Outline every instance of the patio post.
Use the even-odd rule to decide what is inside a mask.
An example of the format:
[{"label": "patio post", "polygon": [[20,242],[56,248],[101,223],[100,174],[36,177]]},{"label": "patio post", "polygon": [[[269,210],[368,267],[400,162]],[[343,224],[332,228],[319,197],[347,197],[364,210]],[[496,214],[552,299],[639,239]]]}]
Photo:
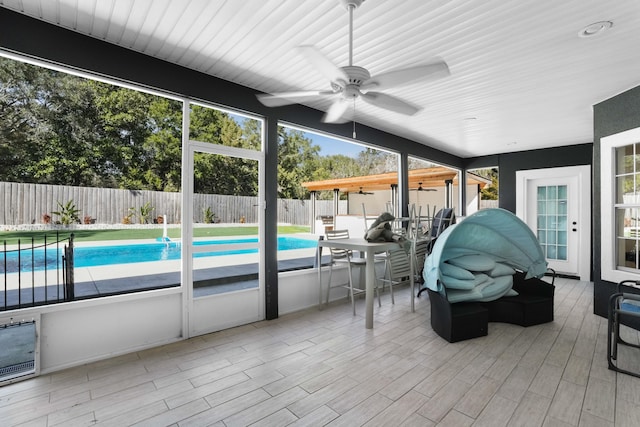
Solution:
[{"label": "patio post", "polygon": [[452,192],[453,181],[452,179],[449,179],[445,180],[445,208],[451,208],[452,206],[452,198],[453,190]]},{"label": "patio post", "polygon": [[310,223],[311,221],[310,228],[311,234],[315,234],[316,232],[316,202],[317,192],[315,191],[311,191],[310,194]]},{"label": "patio post", "polygon": [[398,185],[396,184],[392,184],[390,185],[391,189],[391,198],[392,208],[393,212],[391,212],[396,218],[400,216],[399,208],[398,204]]},{"label": "patio post", "polygon": [[335,230],[336,228],[336,222],[338,214],[339,204],[339,194],[340,190],[338,188],[334,188],[333,191],[334,195],[333,202],[333,224]]}]

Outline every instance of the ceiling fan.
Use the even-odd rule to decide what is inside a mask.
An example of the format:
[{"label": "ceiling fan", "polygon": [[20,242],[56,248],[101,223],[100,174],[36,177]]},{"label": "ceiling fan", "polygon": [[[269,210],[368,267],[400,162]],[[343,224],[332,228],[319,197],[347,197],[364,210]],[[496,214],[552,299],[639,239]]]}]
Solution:
[{"label": "ceiling fan", "polygon": [[363,191],[363,187],[360,187],[359,191],[355,194],[366,195],[371,195],[375,193],[372,192],[367,192]]},{"label": "ceiling fan", "polygon": [[323,118],[323,122],[332,123],[343,123],[348,121],[345,117],[348,107],[353,104],[355,110],[355,100],[359,98],[372,105],[406,115],[412,115],[420,111],[420,107],[393,96],[375,90],[382,90],[421,80],[441,78],[450,75],[446,62],[438,61],[423,65],[389,71],[372,77],[367,69],[362,67],[353,65],[353,11],[362,4],[365,0],[339,0],[342,5],[346,7],[349,13],[349,66],[338,67],[323,54],[313,46],[306,45],[298,47],[299,52],[304,55],[313,66],[330,81],[331,90],[298,91],[256,95],[261,103],[269,107],[275,107],[325,98],[334,100]]},{"label": "ceiling fan", "polygon": [[414,191],[437,191],[436,189],[430,188],[423,188],[422,186],[422,182],[418,182],[419,186],[417,188],[411,189],[409,190]]}]

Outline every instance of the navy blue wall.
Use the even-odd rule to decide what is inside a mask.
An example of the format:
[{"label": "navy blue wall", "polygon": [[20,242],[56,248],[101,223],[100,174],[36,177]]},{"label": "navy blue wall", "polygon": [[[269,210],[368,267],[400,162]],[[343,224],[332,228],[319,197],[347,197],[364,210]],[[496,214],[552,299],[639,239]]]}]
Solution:
[{"label": "navy blue wall", "polygon": [[515,213],[516,205],[516,171],[524,170],[587,165],[591,165],[593,156],[593,143],[584,144],[510,153],[467,159],[464,162],[466,169],[493,167],[497,166],[499,170],[499,201],[500,207]]},{"label": "navy blue wall", "polygon": [[593,254],[594,272],[594,312],[602,316],[607,316],[607,307],[609,296],[614,292],[615,284],[601,279],[601,255],[600,251],[601,243],[601,220],[600,216],[601,202],[600,194],[601,190],[600,178],[601,174],[600,164],[601,154],[600,140],[604,137],[635,128],[640,127],[640,87],[636,87],[600,103],[594,106],[594,163],[593,168],[594,172],[593,189],[593,226],[594,248]]}]

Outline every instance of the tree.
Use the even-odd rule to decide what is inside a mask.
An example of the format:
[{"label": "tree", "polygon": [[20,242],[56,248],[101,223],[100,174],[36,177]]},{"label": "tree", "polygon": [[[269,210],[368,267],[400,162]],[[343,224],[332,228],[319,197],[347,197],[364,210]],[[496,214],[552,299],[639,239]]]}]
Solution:
[{"label": "tree", "polygon": [[370,148],[367,148],[358,154],[358,163],[360,166],[360,172],[358,175],[365,175],[378,174],[387,172],[396,171],[398,166],[397,159],[397,155]]},{"label": "tree", "polygon": [[487,186],[481,190],[481,200],[498,200],[498,192],[499,188],[498,171],[495,167],[491,169],[483,169],[475,170],[474,173],[478,175],[491,180],[491,185]]},{"label": "tree", "polygon": [[95,154],[92,150],[99,138],[99,126],[96,122],[99,115],[95,101],[94,88],[86,81],[58,72],[57,75],[42,79],[39,88],[39,107],[38,118],[41,131],[35,145],[34,155],[26,168],[29,174],[35,182],[68,185],[81,185],[86,186],[95,185],[97,172]]},{"label": "tree", "polygon": [[162,97],[154,97],[149,107],[150,134],[144,142],[145,151],[149,157],[149,164],[145,174],[145,179],[151,190],[162,191],[179,191],[181,187],[182,148],[182,103]]},{"label": "tree", "polygon": [[[165,191],[179,191],[181,186],[182,150],[182,103],[171,99],[84,78],[0,57],[0,175],[0,179],[11,181]],[[278,131],[278,191],[280,197],[302,199],[309,196],[301,182],[323,179],[349,177],[397,170],[397,155],[367,148],[355,159],[342,155],[320,156],[320,148],[303,132],[281,126]],[[196,153],[194,160],[194,188],[195,192],[255,196],[258,192],[258,170],[256,161],[236,158],[229,156]],[[248,118],[238,118],[220,110],[198,105],[191,105],[189,139],[208,143],[260,151],[262,142],[261,121]]]},{"label": "tree", "polygon": [[278,148],[278,196],[282,198],[299,199],[303,199],[308,198],[308,192],[300,183],[312,180],[313,172],[318,164],[320,148],[316,145],[300,131],[284,127],[278,127],[278,134],[279,143]]},{"label": "tree", "polygon": [[[201,193],[254,196],[258,194],[258,170],[256,161],[225,156],[201,153],[196,153],[194,160],[194,192]],[[190,138],[199,141],[240,148],[252,148],[260,137],[260,133],[257,126],[248,125],[246,134],[239,123],[222,111],[200,106],[193,106],[191,113]]]},{"label": "tree", "polygon": [[42,145],[41,141],[49,134],[49,129],[41,114],[47,110],[47,86],[51,85],[52,73],[47,70],[27,64],[0,57],[0,179],[6,181],[29,182],[38,182],[33,176],[32,166],[35,160],[39,158]]},{"label": "tree", "polygon": [[180,187],[182,114],[180,102],[19,62],[0,57],[0,167],[0,180],[57,184],[177,191]]}]

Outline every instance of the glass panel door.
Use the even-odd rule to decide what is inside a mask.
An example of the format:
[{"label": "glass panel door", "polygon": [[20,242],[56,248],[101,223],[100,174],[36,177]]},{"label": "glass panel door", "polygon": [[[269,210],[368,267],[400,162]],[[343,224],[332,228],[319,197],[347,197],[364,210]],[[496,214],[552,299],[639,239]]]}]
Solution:
[{"label": "glass panel door", "polygon": [[568,242],[567,238],[568,234],[567,207],[567,185],[537,186],[537,236],[548,260],[562,260],[566,261],[568,259],[567,246]]}]

